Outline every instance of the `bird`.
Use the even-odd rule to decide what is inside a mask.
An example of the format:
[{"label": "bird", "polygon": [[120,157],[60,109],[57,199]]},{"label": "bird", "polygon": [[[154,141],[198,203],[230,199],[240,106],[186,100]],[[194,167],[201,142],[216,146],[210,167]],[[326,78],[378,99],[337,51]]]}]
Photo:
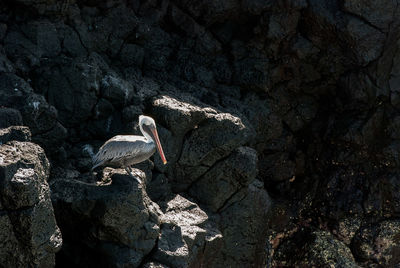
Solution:
[{"label": "bird", "polygon": [[133,135],[117,135],[108,140],[100,147],[98,152],[93,156],[92,160],[93,164],[92,171],[99,166],[120,167],[124,168],[128,174],[136,179],[140,184],[141,180],[132,174],[131,166],[144,161],[151,157],[156,152],[156,147],[164,165],[168,163],[167,162],[158,135],[156,124],[153,118],[143,115],[139,115],[139,127],[143,136]]}]

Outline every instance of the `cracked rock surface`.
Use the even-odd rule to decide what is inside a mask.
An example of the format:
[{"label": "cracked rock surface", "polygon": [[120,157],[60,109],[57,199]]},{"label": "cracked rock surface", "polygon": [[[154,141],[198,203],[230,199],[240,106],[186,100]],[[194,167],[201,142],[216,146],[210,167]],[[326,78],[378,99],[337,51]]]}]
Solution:
[{"label": "cracked rock surface", "polygon": [[[21,141],[11,140],[0,146],[0,192],[1,196],[0,201],[0,243],[1,247],[0,254],[0,266],[5,267],[16,267],[25,266],[50,267],[55,265],[55,253],[61,249],[62,241],[61,233],[56,223],[53,209],[50,198],[50,190],[47,181],[49,174],[49,163],[42,148],[28,141]],[[16,132],[9,128],[2,131]],[[13,133],[10,133],[9,138],[11,139]]]},{"label": "cracked rock surface", "polygon": [[[85,267],[192,267],[372,266],[393,267],[399,266],[400,160],[400,0],[275,0],[271,1],[251,0],[232,1],[138,0],[67,0],[63,1],[17,0],[0,2],[0,262],[0,266]],[[141,134],[137,122],[141,113],[155,118],[159,135],[168,162],[165,166],[157,154],[134,167],[136,175],[144,182],[140,185],[123,170],[108,168],[91,172],[91,156],[108,139],[118,134]]]}]

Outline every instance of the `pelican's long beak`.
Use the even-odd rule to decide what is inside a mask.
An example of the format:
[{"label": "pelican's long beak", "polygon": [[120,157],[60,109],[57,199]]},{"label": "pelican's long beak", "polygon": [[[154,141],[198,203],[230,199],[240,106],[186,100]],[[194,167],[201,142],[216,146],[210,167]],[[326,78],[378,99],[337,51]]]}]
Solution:
[{"label": "pelican's long beak", "polygon": [[159,154],[162,160],[164,165],[168,162],[167,161],[164,154],[160,141],[158,135],[156,128],[154,127],[155,128],[151,128],[152,133],[155,139],[156,144],[158,149]]}]

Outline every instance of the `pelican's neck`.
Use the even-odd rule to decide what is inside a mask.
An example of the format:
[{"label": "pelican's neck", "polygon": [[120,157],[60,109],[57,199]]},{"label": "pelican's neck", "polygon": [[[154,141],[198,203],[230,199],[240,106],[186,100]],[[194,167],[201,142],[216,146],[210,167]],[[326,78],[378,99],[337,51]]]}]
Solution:
[{"label": "pelican's neck", "polygon": [[152,142],[153,142],[153,140],[151,136],[145,131],[143,129],[142,124],[139,125],[141,132],[146,139],[148,143],[149,141],[149,143]]}]

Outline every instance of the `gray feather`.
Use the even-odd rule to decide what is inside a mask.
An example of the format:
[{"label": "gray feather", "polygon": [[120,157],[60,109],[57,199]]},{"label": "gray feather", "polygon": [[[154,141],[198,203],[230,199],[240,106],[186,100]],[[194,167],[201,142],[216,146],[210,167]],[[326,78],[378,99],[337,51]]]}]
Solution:
[{"label": "gray feather", "polygon": [[100,148],[97,154],[93,158],[93,165],[92,170],[99,166],[104,165],[123,167],[141,162],[149,158],[155,151],[155,146],[153,142],[148,142],[145,137],[139,136],[123,135],[119,135],[114,137],[109,140],[102,146]]}]

